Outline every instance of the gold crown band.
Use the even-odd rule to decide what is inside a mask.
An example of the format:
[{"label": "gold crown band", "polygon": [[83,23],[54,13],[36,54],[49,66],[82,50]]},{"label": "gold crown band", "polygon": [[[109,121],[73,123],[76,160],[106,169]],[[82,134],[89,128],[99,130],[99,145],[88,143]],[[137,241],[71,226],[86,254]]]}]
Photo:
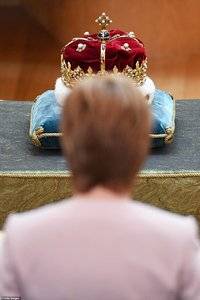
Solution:
[{"label": "gold crown band", "polygon": [[[71,66],[70,61],[66,63],[63,57],[63,55],[61,55],[61,77],[64,84],[68,87],[72,88],[78,81],[83,79],[86,78],[90,78],[96,75],[104,75],[109,73],[120,74],[121,74],[135,81],[137,85],[142,85],[144,82],[146,78],[147,66],[147,59],[146,59],[140,64],[137,60],[135,69],[134,69],[127,65],[122,71],[119,71],[117,67],[116,66],[111,70],[107,71],[106,69],[105,71],[105,60],[104,60],[102,65],[101,66],[101,70],[97,72],[97,73],[93,71],[91,67],[88,68],[87,72],[86,72],[79,66],[74,69],[71,68]],[[104,58],[103,55],[102,58]]]}]

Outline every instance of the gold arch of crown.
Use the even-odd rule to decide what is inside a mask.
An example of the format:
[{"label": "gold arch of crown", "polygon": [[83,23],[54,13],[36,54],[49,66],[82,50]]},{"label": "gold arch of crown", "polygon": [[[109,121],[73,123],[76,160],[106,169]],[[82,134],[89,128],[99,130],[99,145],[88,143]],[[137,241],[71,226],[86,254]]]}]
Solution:
[{"label": "gold arch of crown", "polygon": [[[121,72],[116,66],[111,70],[107,71],[105,68],[106,41],[104,34],[102,34],[102,38],[100,38],[101,42],[100,57],[101,68],[98,72],[94,72],[90,66],[86,72],[79,66],[74,69],[72,69],[70,62],[66,62],[62,53],[61,56],[61,77],[64,84],[68,87],[73,87],[76,83],[76,82],[85,78],[89,78],[98,75],[104,75],[109,73],[118,74],[122,74],[129,78],[133,79],[138,85],[142,85],[146,79],[147,65],[147,58],[141,63],[137,61],[134,69],[127,65]],[[101,13],[103,14],[95,20],[101,27],[99,34],[104,33],[105,33],[107,27],[112,21],[105,13]],[[130,35],[126,35],[129,37],[135,38],[133,33]],[[116,35],[116,39],[120,37],[119,35]]]}]

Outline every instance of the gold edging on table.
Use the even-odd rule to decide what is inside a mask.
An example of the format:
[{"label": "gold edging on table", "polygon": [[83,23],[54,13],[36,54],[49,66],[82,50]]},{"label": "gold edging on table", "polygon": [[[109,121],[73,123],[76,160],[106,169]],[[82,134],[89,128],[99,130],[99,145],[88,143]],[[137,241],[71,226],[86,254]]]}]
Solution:
[{"label": "gold edging on table", "polygon": [[67,171],[59,172],[46,172],[28,171],[25,171],[21,172],[0,172],[0,179],[1,177],[16,178],[70,178],[71,176],[71,172]]},{"label": "gold edging on table", "polygon": [[[25,172],[0,172],[0,179],[1,177],[20,178],[68,178],[72,177],[72,173],[70,171],[52,172],[37,172],[31,171],[33,172],[27,171],[28,172],[24,171]],[[196,177],[200,177],[200,171],[194,172],[186,172],[182,171],[178,172],[155,172],[149,171],[151,172],[143,172],[139,173],[138,178],[177,178]]]},{"label": "gold edging on table", "polygon": [[141,178],[179,178],[196,177],[200,177],[200,171],[196,171],[198,172],[182,172],[172,173],[174,172],[170,173],[171,172],[167,173],[166,171],[166,173],[162,172],[154,173],[140,173],[138,177]]}]

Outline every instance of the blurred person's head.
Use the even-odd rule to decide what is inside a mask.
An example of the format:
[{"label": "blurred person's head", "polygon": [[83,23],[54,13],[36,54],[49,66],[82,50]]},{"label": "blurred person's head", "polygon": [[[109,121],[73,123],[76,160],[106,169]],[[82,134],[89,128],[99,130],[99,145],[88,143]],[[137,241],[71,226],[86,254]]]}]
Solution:
[{"label": "blurred person's head", "polygon": [[69,163],[73,176],[74,189],[77,193],[86,192],[95,187],[99,186],[107,188],[116,192],[129,192],[138,172],[146,157],[149,147],[150,115],[148,106],[144,97],[136,86],[126,78],[117,76],[112,76],[100,77],[96,76],[95,78],[83,81],[76,86],[69,95],[63,108],[63,113],[62,126],[63,136],[62,140],[64,153]]}]

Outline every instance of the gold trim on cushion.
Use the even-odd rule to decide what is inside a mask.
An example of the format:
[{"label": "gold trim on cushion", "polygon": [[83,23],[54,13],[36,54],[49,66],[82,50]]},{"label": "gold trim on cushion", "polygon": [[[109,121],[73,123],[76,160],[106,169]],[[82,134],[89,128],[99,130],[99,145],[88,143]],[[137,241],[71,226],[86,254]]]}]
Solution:
[{"label": "gold trim on cushion", "polygon": [[41,147],[42,146],[40,140],[38,139],[40,139],[42,134],[44,131],[45,130],[41,127],[40,127],[34,131],[33,132],[31,136],[32,142],[35,146]]}]

